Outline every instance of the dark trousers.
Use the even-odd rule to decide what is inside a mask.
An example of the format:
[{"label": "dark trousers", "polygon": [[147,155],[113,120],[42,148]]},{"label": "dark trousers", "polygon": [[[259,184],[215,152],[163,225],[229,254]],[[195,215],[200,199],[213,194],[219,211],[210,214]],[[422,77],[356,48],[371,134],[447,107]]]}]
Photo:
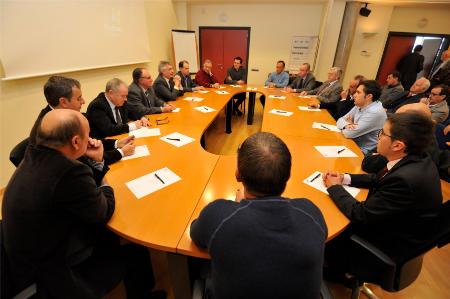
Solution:
[{"label": "dark trousers", "polygon": [[233,110],[236,111],[238,110],[241,103],[245,101],[246,97],[246,93],[241,93],[234,96],[234,98],[235,100],[233,104]]},{"label": "dark trousers", "polygon": [[265,96],[263,95],[260,96],[260,101],[263,107],[265,106]]}]

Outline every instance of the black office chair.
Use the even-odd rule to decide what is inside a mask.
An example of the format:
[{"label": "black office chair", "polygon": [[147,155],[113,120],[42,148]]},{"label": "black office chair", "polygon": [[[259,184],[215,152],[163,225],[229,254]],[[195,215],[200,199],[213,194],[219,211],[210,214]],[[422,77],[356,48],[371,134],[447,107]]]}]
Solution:
[{"label": "black office chair", "polygon": [[[366,282],[377,284],[383,289],[389,292],[396,292],[405,288],[414,282],[420,273],[425,253],[436,247],[440,248],[446,245],[450,242],[450,200],[443,204],[438,220],[437,231],[428,243],[417,249],[404,259],[402,263],[397,263],[375,246],[364,239],[357,235],[352,235],[351,238],[355,245],[354,263],[350,275],[353,285],[351,299],[358,299],[361,291],[369,298],[377,298],[367,286]],[[364,263],[364,259],[371,261],[371,267],[375,266],[378,278],[374,279],[370,269]]]},{"label": "black office chair", "polygon": [[4,298],[7,299],[11,298],[16,299],[26,299],[36,294],[36,284],[32,284],[17,294],[11,294],[10,283],[7,275],[8,271],[7,259],[3,243],[3,229],[2,225],[3,225],[1,218],[0,221],[0,298]]},{"label": "black office chair", "polygon": [[319,81],[315,81],[315,85],[313,89],[317,88],[323,84],[323,82]]},{"label": "black office chair", "polygon": [[25,154],[25,152],[29,144],[29,138],[27,138],[23,140],[18,144],[11,150],[9,160],[13,163],[15,167],[19,167],[18,166],[23,159]]}]

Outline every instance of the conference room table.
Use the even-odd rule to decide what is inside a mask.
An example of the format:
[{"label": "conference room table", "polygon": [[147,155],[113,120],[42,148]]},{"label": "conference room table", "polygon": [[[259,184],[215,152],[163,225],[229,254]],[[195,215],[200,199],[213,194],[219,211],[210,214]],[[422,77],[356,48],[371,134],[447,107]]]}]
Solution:
[{"label": "conference room table", "polygon": [[[237,166],[236,155],[217,155],[209,152],[203,148],[201,142],[203,134],[220,113],[224,113],[225,107],[236,93],[247,92],[263,94],[267,97],[263,115],[262,130],[276,134],[287,144],[292,156],[292,165],[291,176],[283,196],[290,198],[308,198],[318,206],[323,214],[328,227],[328,239],[335,237],[349,224],[349,220],[340,212],[328,195],[304,183],[304,180],[316,171],[336,170],[341,172],[360,173],[363,154],[353,141],[345,138],[340,132],[312,128],[312,122],[319,122],[332,125],[336,123],[326,110],[314,111],[301,111],[297,106],[306,106],[311,99],[277,89],[243,85],[239,87],[225,85],[220,89],[207,89],[207,93],[187,93],[173,102],[181,111],[147,116],[152,128],[159,128],[162,135],[135,139],[136,146],[146,145],[150,152],[149,156],[121,161],[111,165],[107,177],[108,182],[114,189],[116,201],[116,209],[108,224],[109,228],[124,238],[150,248],[166,252],[168,256],[169,269],[175,298],[189,298],[190,292],[187,265],[187,256],[202,258],[208,258],[208,252],[194,245],[189,235],[190,225],[209,202],[221,198],[234,200],[236,191],[239,187],[234,174]],[[165,167],[167,167],[182,179],[139,199],[135,197],[125,183]],[[346,158],[325,158],[313,146],[345,146],[355,153],[358,157]],[[174,131],[195,139],[194,141],[183,146],[177,147],[160,139]],[[277,115],[268,112],[273,109],[294,112],[291,116]],[[206,105],[211,112],[204,113],[193,108]],[[367,190],[361,190],[357,196],[357,200],[363,200],[367,194]],[[203,98],[200,102],[185,99],[193,97]],[[248,91],[246,87],[257,88],[257,90]],[[270,96],[280,96],[285,98],[274,98]],[[217,91],[226,93],[218,95]]]}]

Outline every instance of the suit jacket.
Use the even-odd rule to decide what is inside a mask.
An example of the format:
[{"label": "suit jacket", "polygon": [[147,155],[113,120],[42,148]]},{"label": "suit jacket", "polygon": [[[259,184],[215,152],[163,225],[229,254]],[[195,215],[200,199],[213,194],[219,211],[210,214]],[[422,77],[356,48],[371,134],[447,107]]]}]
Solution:
[{"label": "suit jacket", "polygon": [[435,86],[440,84],[444,84],[448,86],[450,85],[450,60],[448,60],[442,65],[440,65],[439,70],[434,74],[432,74],[431,83],[431,89]]},{"label": "suit jacket", "polygon": [[409,155],[400,160],[385,176],[380,179],[374,174],[365,174],[351,175],[351,186],[362,188],[370,188],[366,201],[360,202],[354,198],[340,185],[331,186],[328,190],[330,196],[339,208],[351,221],[351,229],[378,247],[396,261],[400,261],[428,240],[430,234],[435,229],[434,225],[442,203],[442,197],[439,176],[435,165],[428,156],[421,156]]},{"label": "suit jacket", "polygon": [[332,86],[329,86],[330,82],[326,80],[323,84],[316,88],[308,92],[308,95],[318,95],[317,98],[321,103],[336,102],[340,99],[340,93],[343,91],[342,86],[340,82],[339,81],[335,82]]},{"label": "suit jacket", "polygon": [[190,92],[194,91],[192,89],[196,87],[198,85],[192,80],[190,75],[188,76],[184,76],[180,71],[176,74],[179,75],[181,79],[181,83],[185,92]]},{"label": "suit jacket", "polygon": [[446,120],[449,114],[449,108],[447,103],[445,100],[435,105],[429,105],[430,110],[432,114],[432,121],[433,119],[436,123],[440,123]]},{"label": "suit jacket", "polygon": [[177,97],[182,96],[184,92],[182,90],[178,90],[174,88],[175,84],[172,78],[169,81],[169,86],[167,83],[166,79],[161,75],[159,75],[155,80],[153,84],[153,89],[155,92],[156,96],[164,101],[171,101],[176,100]]},{"label": "suit jacket", "polygon": [[379,101],[383,102],[382,103],[390,101],[394,101],[396,100],[403,95],[404,90],[403,86],[399,83],[398,85],[392,86],[385,85],[382,90],[381,97],[380,95]]},{"label": "suit jacket", "polygon": [[[77,266],[82,264],[91,257],[98,231],[105,230],[104,226],[113,214],[115,204],[113,190],[108,186],[96,187],[90,168],[76,160],[69,159],[59,152],[49,148],[31,145],[21,165],[16,170],[6,188],[2,207],[4,242],[14,287],[18,289],[26,287],[33,282],[37,283],[38,293],[43,292],[51,298],[93,298],[86,275],[77,271]],[[115,262],[111,261],[101,264],[110,270],[114,268]],[[95,267],[89,275],[96,278]]]},{"label": "suit jacket", "polygon": [[[105,161],[105,166],[102,171],[94,167],[92,167],[92,163],[90,163],[88,158],[80,158],[79,160],[84,163],[91,167],[94,175],[95,181],[100,185],[106,172],[110,169],[106,166],[112,164],[120,160],[121,160],[122,156],[118,150],[114,147],[116,139],[103,139],[102,142],[104,146],[104,153],[103,157]],[[53,109],[48,105],[43,109],[42,109],[35,122],[30,133],[29,144],[36,144],[36,138],[37,130],[43,118],[46,114]],[[23,159],[23,155],[20,159],[21,160]]]},{"label": "suit jacket", "polygon": [[420,99],[426,96],[424,93],[420,93],[412,96],[407,96],[409,95],[409,91],[404,91],[402,95],[397,99],[393,101],[390,100],[383,103],[383,107],[386,109],[388,113],[395,113],[396,110],[402,106],[407,104],[416,103],[420,102]]},{"label": "suit jacket", "polygon": [[122,120],[122,124],[117,124],[110,106],[103,91],[88,105],[87,112],[87,116],[90,126],[91,131],[91,135],[95,138],[104,138],[129,132],[128,117],[128,110],[126,104],[119,108],[119,112]]},{"label": "suit jacket", "polygon": [[402,85],[408,90],[412,86],[416,79],[417,75],[423,68],[424,56],[416,52],[410,53],[404,56],[400,61],[397,66],[397,70],[402,74]]},{"label": "suit jacket", "polygon": [[327,109],[331,115],[335,120],[337,120],[347,114],[354,106],[354,101],[353,96],[349,94],[346,99],[342,99],[336,102],[332,102],[326,103],[327,102],[320,103],[320,108]]},{"label": "suit jacket", "polygon": [[316,82],[315,77],[310,73],[308,73],[303,80],[302,85],[301,83],[302,77],[301,79],[298,75],[294,80],[288,87],[294,89],[294,92],[298,92],[307,91],[314,89]]},{"label": "suit jacket", "polygon": [[137,120],[141,118],[146,115],[152,114],[156,114],[161,113],[161,109],[165,104],[165,102],[157,97],[156,96],[152,88],[148,89],[147,95],[139,85],[133,82],[129,85],[127,100],[127,107],[129,114],[130,119]]}]

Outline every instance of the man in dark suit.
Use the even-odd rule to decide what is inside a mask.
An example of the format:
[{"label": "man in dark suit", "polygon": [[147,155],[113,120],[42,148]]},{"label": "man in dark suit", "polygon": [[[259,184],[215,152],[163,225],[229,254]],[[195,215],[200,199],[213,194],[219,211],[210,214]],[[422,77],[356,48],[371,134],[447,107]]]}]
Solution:
[{"label": "man in dark suit", "polygon": [[128,123],[129,118],[126,103],[128,92],[128,88],[122,80],[115,78],[107,82],[105,92],[100,93],[89,105],[87,109],[87,117],[90,123],[92,136],[96,138],[104,138],[129,132],[149,125],[148,121],[144,116],[133,122]]},{"label": "man in dark suit", "polygon": [[422,51],[423,45],[418,45],[414,48],[413,53],[409,53],[404,56],[400,61],[397,66],[397,70],[401,72],[402,78],[402,84],[405,90],[409,90],[412,85],[416,79],[417,75],[423,68],[424,56],[419,53]]},{"label": "man in dark suit", "polygon": [[204,87],[196,84],[191,78],[190,73],[190,66],[188,61],[184,60],[183,60],[178,63],[179,71],[177,74],[181,79],[181,83],[183,88],[183,91],[188,92],[193,92],[199,90],[204,90]]},{"label": "man in dark suit", "polygon": [[[101,298],[118,284],[123,278],[127,291],[127,298],[143,298],[149,295],[154,281],[147,249],[133,244],[121,246],[118,238],[104,227],[114,212],[115,202],[113,190],[104,179],[100,187],[96,186],[90,168],[76,160],[89,151],[89,123],[81,113],[68,109],[56,109],[47,113],[43,118],[37,130],[36,145],[30,146],[23,161],[12,177],[6,188],[2,206],[4,243],[11,272],[12,291],[17,292],[35,283],[38,298]],[[100,152],[100,147],[93,150]]]},{"label": "man in dark suit", "polygon": [[172,67],[169,62],[165,61],[161,61],[158,66],[159,75],[155,80],[153,84],[153,88],[155,92],[156,96],[164,101],[173,101],[177,99],[177,97],[182,96],[184,93],[182,85],[180,76],[176,75],[174,77],[174,71]]},{"label": "man in dark suit", "polygon": [[419,103],[422,98],[426,97],[425,93],[430,86],[430,81],[423,76],[415,81],[413,85],[410,87],[409,91],[404,91],[401,96],[394,100],[390,99],[384,102],[383,106],[387,111],[389,113],[394,113],[399,108],[404,105],[414,103]]},{"label": "man in dark suit", "polygon": [[341,92],[341,100],[336,102],[320,103],[317,99],[313,99],[309,102],[308,107],[315,108],[320,108],[327,109],[328,111],[335,120],[337,120],[347,114],[354,106],[354,99],[353,95],[356,91],[357,88],[360,83],[365,80],[364,76],[360,75],[356,75],[354,79],[350,81],[348,89]]},{"label": "man in dark suit", "polygon": [[[51,76],[44,86],[44,94],[48,104],[39,114],[31,131],[29,141],[32,145],[36,143],[36,131],[41,121],[45,114],[54,109],[71,109],[80,112],[82,106],[85,102],[82,96],[81,87],[80,83],[74,79],[61,76]],[[113,139],[103,139],[102,141],[104,149],[104,153],[103,157],[106,165],[109,165],[118,161],[124,156],[128,156],[134,153],[134,143],[132,137],[127,137],[119,140]]]},{"label": "man in dark suit", "polygon": [[430,77],[431,79],[431,86],[433,87],[437,85],[441,85],[443,84],[449,86],[450,86],[450,50],[447,50],[442,53],[441,58],[442,62],[433,72]]},{"label": "man in dark suit", "polygon": [[[328,172],[323,175],[324,183],[331,198],[344,215],[349,218],[351,224],[342,235],[327,244],[326,257],[330,269],[348,271],[351,260],[349,234],[356,233],[377,247],[395,261],[399,262],[426,242],[434,230],[434,226],[442,204],[442,198],[439,175],[434,163],[424,152],[432,138],[433,122],[427,117],[422,114],[411,112],[390,115],[379,135],[377,150],[379,154],[384,156],[388,161],[385,168],[377,174],[343,174],[335,172]],[[342,185],[350,185],[356,187],[370,189],[365,201],[359,202],[346,191]]]},{"label": "man in dark suit", "polygon": [[127,100],[127,106],[130,119],[135,120],[140,119],[146,115],[153,114],[164,113],[173,111],[176,107],[172,104],[168,104],[156,96],[152,88],[153,80],[147,69],[143,68],[135,68],[132,74],[133,82],[129,85]]},{"label": "man in dark suit", "polygon": [[[438,143],[433,136],[433,140],[427,148],[426,151],[427,153],[435,164],[439,172],[440,178],[448,182],[450,181],[450,151],[446,150],[439,149]],[[361,166],[362,170],[368,173],[377,173],[383,169],[389,161],[385,157],[377,153],[371,153],[373,154],[366,155],[363,160]],[[413,112],[420,113],[431,119],[432,114],[429,108],[423,103],[415,103],[411,104],[408,104],[401,107],[395,113]]]},{"label": "man in dark suit", "polygon": [[299,93],[304,91],[308,91],[314,89],[316,84],[315,78],[310,71],[310,64],[308,63],[304,63],[299,67],[299,72],[296,79],[289,85],[284,89],[288,92],[294,92]]},{"label": "man in dark suit", "polygon": [[195,244],[203,248],[207,248],[212,259],[212,298],[320,298],[324,243],[327,237],[327,228],[321,212],[312,202],[304,198],[288,199],[281,196],[290,177],[291,163],[291,154],[283,141],[271,133],[261,132],[248,137],[238,150],[236,178],[245,187],[237,192],[235,201],[220,199],[212,202],[203,209],[198,218],[191,224],[190,235]]}]

